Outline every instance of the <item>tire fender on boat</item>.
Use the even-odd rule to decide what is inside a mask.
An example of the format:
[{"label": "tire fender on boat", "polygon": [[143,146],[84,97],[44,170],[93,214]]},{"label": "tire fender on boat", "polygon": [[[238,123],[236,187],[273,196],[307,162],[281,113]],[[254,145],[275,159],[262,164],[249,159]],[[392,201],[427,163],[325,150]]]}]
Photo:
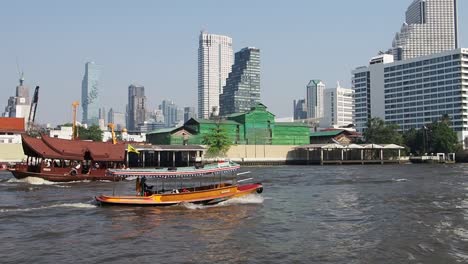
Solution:
[{"label": "tire fender on boat", "polygon": [[256,191],[259,195],[260,194],[263,192],[263,187],[260,187],[256,189]]}]

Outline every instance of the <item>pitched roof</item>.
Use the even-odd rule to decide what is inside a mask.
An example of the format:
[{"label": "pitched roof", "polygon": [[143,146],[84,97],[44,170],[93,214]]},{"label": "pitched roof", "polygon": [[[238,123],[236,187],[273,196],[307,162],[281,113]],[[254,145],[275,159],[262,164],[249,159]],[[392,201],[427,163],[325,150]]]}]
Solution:
[{"label": "pitched roof", "polygon": [[280,126],[297,127],[308,127],[308,125],[304,123],[292,122],[276,122],[275,124],[276,126]]},{"label": "pitched roof", "polygon": [[13,132],[20,133],[25,132],[25,123],[24,118],[16,118],[0,117],[0,131],[3,132]]},{"label": "pitched roof", "polygon": [[223,124],[230,124],[237,125],[240,123],[230,120],[216,120],[204,119],[200,119],[192,118],[194,121],[199,123],[200,124],[218,124],[216,123]]}]

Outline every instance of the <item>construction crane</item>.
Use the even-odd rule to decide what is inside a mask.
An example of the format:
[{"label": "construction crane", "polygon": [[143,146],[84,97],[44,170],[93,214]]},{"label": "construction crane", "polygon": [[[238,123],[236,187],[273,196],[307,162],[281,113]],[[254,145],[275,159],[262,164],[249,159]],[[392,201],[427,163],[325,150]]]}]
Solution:
[{"label": "construction crane", "polygon": [[74,101],[72,104],[73,114],[72,135],[72,140],[74,140],[78,137],[78,133],[76,123],[76,119],[77,107],[79,106],[79,102],[78,101]]},{"label": "construction crane", "polygon": [[112,136],[112,140],[113,144],[117,144],[117,141],[114,129],[115,127],[116,126],[112,123],[110,123],[109,122],[108,127],[111,131]]},{"label": "construction crane", "polygon": [[38,101],[39,91],[40,86],[36,86],[32,102],[31,101],[31,105],[28,120],[28,131],[31,132],[34,126],[35,119],[36,115]]}]

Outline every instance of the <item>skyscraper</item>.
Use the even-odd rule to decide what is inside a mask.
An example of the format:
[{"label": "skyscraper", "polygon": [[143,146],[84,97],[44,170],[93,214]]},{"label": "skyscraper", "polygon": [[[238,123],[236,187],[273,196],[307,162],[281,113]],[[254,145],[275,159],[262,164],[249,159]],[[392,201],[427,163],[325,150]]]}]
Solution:
[{"label": "skyscraper", "polygon": [[189,119],[194,118],[196,117],[195,108],[193,107],[184,107],[184,123],[188,121]]},{"label": "skyscraper", "polygon": [[85,65],[85,73],[82,82],[82,108],[83,112],[82,119],[82,123],[90,125],[99,125],[99,95],[100,83],[101,67],[93,62],[87,62]]},{"label": "skyscraper", "polygon": [[395,60],[404,60],[421,56],[429,55],[458,48],[458,35],[457,6],[457,0],[414,0],[406,12],[406,20],[403,24],[400,32],[396,34],[392,45],[393,49],[393,53]]},{"label": "skyscraper", "polygon": [[294,99],[293,104],[294,120],[300,120],[307,119],[307,107],[306,100],[304,99],[298,99],[300,100],[295,100]]},{"label": "skyscraper", "polygon": [[230,73],[233,62],[233,55],[232,40],[230,37],[219,35],[209,34],[205,32],[201,32],[199,39],[198,62],[198,117],[208,119],[214,106],[219,109],[219,96],[222,92],[223,87],[225,86],[228,75]]},{"label": "skyscraper", "polygon": [[144,86],[138,86],[133,84],[128,87],[128,95],[127,118],[127,129],[133,131],[137,130],[137,125],[144,122],[146,118],[146,99],[145,95]]},{"label": "skyscraper", "polygon": [[224,87],[223,92],[220,96],[220,115],[224,116],[235,113],[247,112],[258,103],[260,102],[260,49],[249,47],[243,49],[235,54],[235,62]]},{"label": "skyscraper", "polygon": [[164,116],[165,124],[166,127],[173,127],[178,124],[177,123],[183,119],[183,114],[182,109],[180,109],[175,105],[173,101],[167,100],[163,100],[160,106],[160,110],[161,109]]},{"label": "skyscraper", "polygon": [[324,109],[323,106],[323,100],[325,85],[322,81],[318,80],[312,80],[308,83],[307,88],[307,96],[306,100],[307,104],[307,108],[308,118],[313,119],[315,119],[322,118]]},{"label": "skyscraper", "polygon": [[30,111],[30,105],[31,103],[29,95],[29,88],[24,85],[24,77],[22,73],[19,81],[19,85],[16,88],[16,92],[15,96],[9,97],[7,106],[3,115],[5,117],[19,118],[24,117],[25,119],[25,123],[27,123],[29,117]]}]

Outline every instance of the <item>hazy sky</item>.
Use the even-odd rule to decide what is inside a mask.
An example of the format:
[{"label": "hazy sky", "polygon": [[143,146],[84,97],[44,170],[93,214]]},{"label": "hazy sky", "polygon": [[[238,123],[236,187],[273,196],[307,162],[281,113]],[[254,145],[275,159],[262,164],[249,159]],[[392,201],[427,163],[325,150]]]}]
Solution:
[{"label": "hazy sky", "polygon": [[[69,1],[64,0],[18,1],[0,0],[0,113],[4,109],[18,82],[17,59],[25,74],[26,84],[32,88],[36,85],[42,86],[38,108],[38,121],[58,124],[71,121],[71,102],[81,99],[81,86],[85,61],[92,60],[103,66],[101,93],[101,103],[107,110],[111,107],[119,111],[125,111],[128,85],[132,83],[144,85],[150,108],[156,108],[163,99],[170,99],[180,106],[197,106],[197,53],[199,32],[203,29],[210,33],[223,34],[233,37],[235,52],[246,46],[254,46],[261,49],[261,90],[262,100],[277,117],[292,116],[292,100],[305,97],[305,87],[310,79],[321,79],[330,87],[334,87],[338,80],[345,86],[350,86],[350,71],[357,66],[366,65],[369,59],[379,51],[390,48],[394,35],[400,28],[404,20],[404,13],[412,0],[320,0],[259,1],[247,0],[231,1],[211,0],[185,1],[179,0],[165,1],[149,0],[145,1],[91,0]],[[468,17],[468,1],[462,0],[459,3],[460,45],[468,48]]]}]

